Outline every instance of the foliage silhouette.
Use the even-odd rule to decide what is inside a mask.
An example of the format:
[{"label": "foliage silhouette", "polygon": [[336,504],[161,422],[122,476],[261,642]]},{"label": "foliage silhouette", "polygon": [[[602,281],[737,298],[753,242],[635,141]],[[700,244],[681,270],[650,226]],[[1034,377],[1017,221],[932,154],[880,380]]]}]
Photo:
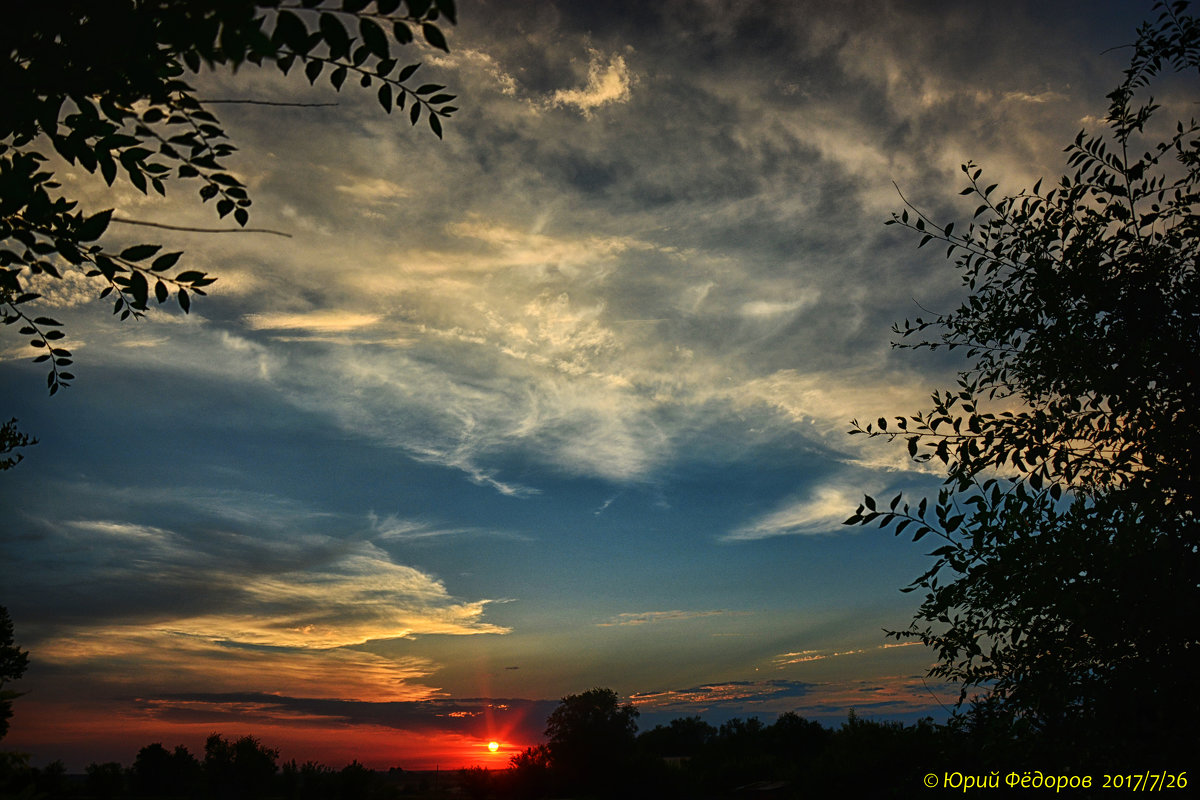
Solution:
[{"label": "foliage silhouette", "polygon": [[[549,743],[531,747],[512,759],[508,773],[472,783],[481,795],[520,800],[563,796],[605,798],[678,798],[748,796],[808,797],[835,793],[852,786],[874,796],[910,796],[932,766],[944,764],[941,752],[964,753],[963,747],[948,737],[961,737],[961,732],[923,720],[914,725],[860,719],[852,711],[848,721],[835,730],[788,712],[769,725],[756,718],[727,720],[718,729],[697,717],[679,718],[639,734],[630,749],[628,737],[637,725],[630,706],[621,707],[612,690],[598,689],[566,697],[548,720]],[[585,769],[575,760],[564,760],[554,741],[571,740],[572,752],[592,754]],[[604,741],[621,741],[619,749],[604,745]]]},{"label": "foliage silhouette", "polygon": [[471,800],[486,800],[493,792],[493,785],[492,773],[484,767],[475,766],[459,770],[459,784],[464,795]]},{"label": "foliage silhouette", "polygon": [[604,688],[596,688],[579,694],[566,696],[548,718],[545,732],[550,763],[569,789],[607,790],[614,774],[627,769],[635,754],[638,710],[631,704],[621,705],[615,691]]},{"label": "foliage silhouette", "polygon": [[11,469],[23,459],[23,454],[17,451],[22,448],[36,444],[38,442],[17,428],[17,420],[14,418],[0,426],[0,471]]},{"label": "foliage silhouette", "polygon": [[529,747],[511,758],[506,782],[508,794],[515,798],[542,798],[550,792],[552,784],[552,768],[549,750],[546,745],[541,744]]},{"label": "foliage silhouette", "polygon": [[[796,797],[831,796],[851,786],[868,796],[909,796],[925,790],[920,780],[930,771],[961,768],[964,749],[949,737],[961,737],[959,732],[923,721],[913,725],[862,719],[852,712],[845,723],[833,729],[787,712],[768,725],[755,718],[730,720],[717,729],[694,717],[674,720],[638,736],[626,758],[604,764],[605,773],[587,784],[551,759],[549,745],[536,745],[514,757],[508,770],[465,769],[433,776],[393,769],[385,772],[368,769],[356,761],[338,770],[311,761],[300,766],[293,759],[278,772],[261,767],[274,763],[276,751],[247,736],[233,742],[217,734],[209,736],[203,763],[181,746],[169,751],[159,743],[143,747],[129,770],[114,762],[90,765],[86,781],[65,780],[61,762],[37,771],[24,762],[8,765],[0,752],[0,796],[35,796],[36,791],[59,798],[108,797],[153,797],[162,800],[243,797],[303,800],[395,800],[399,797],[424,798],[462,796],[488,800],[534,800],[551,797],[675,800],[744,796]],[[663,731],[684,735],[674,737],[692,754],[683,758],[662,756]],[[240,753],[258,776],[235,778]],[[590,696],[608,709],[606,690],[596,690],[566,699]],[[613,718],[626,718],[619,705]]]},{"label": "foliage silhouette", "polygon": [[208,737],[205,744],[204,771],[210,793],[221,798],[254,798],[264,796],[268,793],[277,770],[278,749],[265,747],[253,736],[244,736],[232,742],[215,733]]},{"label": "foliage silhouette", "polygon": [[1200,745],[1193,722],[1200,710],[1188,678],[1200,670],[1200,557],[1197,546],[1197,453],[1200,449],[1196,355],[1200,350],[1200,289],[1195,268],[1200,229],[1200,126],[1181,120],[1162,141],[1145,143],[1159,105],[1136,97],[1165,68],[1195,74],[1200,66],[1200,27],[1183,2],[1157,5],[1158,19],[1141,27],[1124,81],[1109,95],[1108,136],[1080,134],[1066,150],[1071,173],[1050,187],[999,199],[974,163],[963,166],[969,194],[980,204],[965,231],[937,224],[911,204],[890,221],[947,246],[970,296],[956,311],[894,327],[902,347],[963,349],[970,363],[953,391],[936,392],[929,412],[854,427],[851,433],[905,440],[914,461],[941,461],[948,476],[935,502],[865,499],[846,524],[873,525],[940,539],[931,568],[907,587],[927,592],[910,628],[889,635],[917,638],[938,653],[930,675],[960,683],[960,730],[992,740],[998,759],[1022,753],[1078,764],[1101,764],[1113,756],[1191,754]]},{"label": "foliage silhouette", "polygon": [[696,716],[673,719],[667,726],[659,725],[652,729],[641,733],[638,737],[638,745],[645,751],[659,757],[694,757],[718,734],[718,729]]},{"label": "foliage silhouette", "polygon": [[87,765],[85,787],[88,795],[103,800],[110,800],[124,795],[126,787],[125,773],[120,763],[114,762],[94,763]]},{"label": "foliage silhouette", "polygon": [[182,744],[169,752],[161,743],[153,743],[140,750],[130,770],[130,781],[132,793],[136,796],[163,797],[187,797],[201,784],[202,768],[200,762]]},{"label": "foliage silhouette", "polygon": [[28,653],[15,645],[13,624],[6,607],[0,605],[0,740],[6,735],[9,727],[9,720],[12,716],[12,701],[21,694],[5,688],[5,684],[20,679],[28,667]]},{"label": "foliage silhouette", "polygon": [[224,166],[236,149],[205,102],[184,79],[187,72],[272,64],[286,75],[295,67],[312,84],[324,74],[338,92],[349,78],[374,91],[384,111],[401,110],[414,126],[423,115],[434,134],[442,136],[442,119],[456,111],[441,84],[412,85],[419,64],[400,65],[392,46],[413,43],[416,30],[431,46],[448,50],[439,20],[456,21],[454,0],[306,0],[285,6],[278,0],[119,1],[106,3],[101,14],[89,0],[66,0],[55,3],[19,3],[7,10],[0,32],[0,83],[5,89],[5,112],[0,118],[0,317],[39,351],[34,361],[48,365],[47,384],[51,395],[70,383],[72,358],[58,320],[37,313],[35,283],[76,271],[94,281],[122,319],[140,316],[154,303],[176,302],[183,311],[216,280],[200,270],[177,268],[182,252],[163,252],[158,244],[138,244],[116,251],[99,242],[113,221],[113,210],[83,211],[77,201],[61,196],[46,154],[52,150],[71,164],[100,175],[109,187],[121,176],[144,194],[152,190],[163,196],[171,179],[195,181],[202,201],[214,201],[219,218],[231,216],[243,229],[249,218],[250,197],[243,183]]}]

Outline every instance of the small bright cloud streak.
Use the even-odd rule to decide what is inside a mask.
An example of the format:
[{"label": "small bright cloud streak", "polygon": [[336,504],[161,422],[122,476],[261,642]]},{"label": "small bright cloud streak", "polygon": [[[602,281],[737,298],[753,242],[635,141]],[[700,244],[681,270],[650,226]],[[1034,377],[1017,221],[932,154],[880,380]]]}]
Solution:
[{"label": "small bright cloud streak", "polygon": [[350,331],[375,324],[380,320],[378,315],[328,310],[305,313],[268,313],[247,315],[246,321],[249,328],[255,330],[304,330],[325,333]]},{"label": "small bright cloud streak", "polygon": [[597,108],[610,104],[626,102],[629,98],[634,79],[626,65],[624,57],[617,53],[610,54],[606,64],[604,55],[596,50],[589,50],[589,60],[587,70],[586,85],[579,89],[561,89],[555,92],[550,101],[555,105],[573,105],[586,117],[590,117]]},{"label": "small bright cloud streak", "polygon": [[684,621],[700,618],[724,615],[730,613],[722,610],[698,611],[690,611],[675,610],[671,611],[629,612],[619,614],[610,621],[597,623],[600,627],[621,626],[634,626],[670,622]]},{"label": "small bright cloud streak", "polygon": [[836,486],[823,486],[812,491],[803,498],[789,502],[777,510],[752,521],[724,536],[723,541],[744,541],[791,534],[822,534],[835,533],[841,528],[841,524],[849,515],[847,509],[853,510],[856,501],[854,492],[846,487]]}]

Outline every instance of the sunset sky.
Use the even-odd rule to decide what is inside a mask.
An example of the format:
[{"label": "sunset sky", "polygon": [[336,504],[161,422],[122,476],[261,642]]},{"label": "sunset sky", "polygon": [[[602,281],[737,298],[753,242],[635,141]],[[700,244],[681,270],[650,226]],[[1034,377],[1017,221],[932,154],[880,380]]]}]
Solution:
[{"label": "sunset sky", "polygon": [[[884,222],[904,196],[939,219],[969,219],[960,164],[971,158],[1009,193],[1063,173],[1063,148],[1083,126],[1096,131],[1133,39],[1150,2],[485,2],[461,0],[448,55],[414,44],[404,54],[460,98],[443,140],[382,111],[371,92],[250,68],[195,79],[202,98],[338,104],[331,107],[212,106],[240,151],[227,164],[254,196],[250,225],[291,234],[192,234],[113,224],[106,244],[161,243],[219,279],[186,317],[173,306],[121,324],[83,277],[44,282],[45,310],[65,323],[79,379],[52,399],[24,341],[6,329],[0,343],[0,415],[41,439],[19,467],[0,476],[0,597],[32,659],[4,746],[79,770],[91,761],[129,761],[152,741],[199,750],[206,734],[254,735],[296,759],[413,768],[504,765],[537,737],[561,696],[604,686],[639,705],[642,730],[682,715],[774,717],[787,710],[836,725],[852,706],[859,715],[910,721],[954,702],[956,689],[922,679],[932,653],[883,636],[907,625],[921,597],[898,591],[927,567],[927,544],[842,524],[865,493],[935,492],[940,476],[909,464],[903,447],[846,435],[850,420],[920,411],[932,390],[950,386],[961,361],[890,348],[892,322],[953,307],[962,293],[951,263]],[[171,182],[166,201],[61,165],[64,191],[125,218],[188,226],[224,226],[188,183]]]}]

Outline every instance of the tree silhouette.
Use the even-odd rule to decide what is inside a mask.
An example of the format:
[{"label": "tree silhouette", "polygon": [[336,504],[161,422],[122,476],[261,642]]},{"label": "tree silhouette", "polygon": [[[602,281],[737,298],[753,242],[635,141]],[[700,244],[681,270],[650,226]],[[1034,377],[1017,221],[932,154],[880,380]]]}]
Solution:
[{"label": "tree silhouette", "polygon": [[99,763],[93,762],[86,767],[85,789],[89,796],[106,800],[123,796],[125,789],[125,774],[120,762],[109,762]]},{"label": "tree silhouette", "polygon": [[542,744],[528,747],[520,753],[511,757],[505,783],[509,794],[515,798],[541,798],[549,792],[551,784],[551,764],[548,748]]},{"label": "tree silhouette", "polygon": [[285,6],[278,0],[195,0],[191,2],[115,0],[100,7],[86,0],[63,0],[53,3],[18,3],[7,9],[0,31],[0,85],[5,89],[4,114],[0,116],[0,321],[14,326],[39,353],[34,360],[48,365],[47,384],[52,395],[72,380],[72,358],[58,320],[39,314],[31,280],[61,278],[70,271],[83,274],[97,285],[99,296],[113,301],[113,313],[126,320],[173,298],[183,311],[216,280],[200,270],[176,268],[183,254],[145,243],[113,251],[99,241],[114,220],[112,210],[84,211],[77,201],[61,196],[46,154],[52,150],[68,162],[100,176],[110,186],[121,176],[142,192],[164,194],[172,179],[196,182],[202,202],[214,201],[217,215],[247,225],[251,200],[244,184],[224,166],[235,150],[209,106],[183,78],[204,68],[232,69],[272,64],[286,75],[295,67],[312,83],[324,74],[338,92],[348,79],[374,91],[385,112],[403,109],[414,126],[422,116],[440,138],[443,120],[455,110],[440,84],[411,85],[419,64],[399,65],[391,46],[412,43],[415,30],[433,47],[448,49],[438,20],[456,21],[454,0],[306,0]]},{"label": "tree silhouette", "polygon": [[612,788],[612,781],[627,771],[635,752],[638,710],[631,704],[622,706],[613,689],[596,688],[579,694],[566,696],[548,718],[546,727],[547,747],[552,768],[565,782],[568,789],[585,790],[602,793]]},{"label": "tree silhouette", "polygon": [[14,633],[13,624],[5,606],[0,606],[0,740],[7,733],[12,712],[12,701],[21,694],[4,688],[5,684],[20,679],[28,665],[28,652],[22,650],[14,644]]},{"label": "tree silhouette", "polygon": [[194,793],[200,782],[201,774],[201,764],[182,744],[169,752],[161,743],[154,743],[142,748],[138,753],[130,771],[131,790],[134,795],[154,797],[186,797]]},{"label": "tree silhouette", "polygon": [[[1159,18],[1141,28],[1126,78],[1110,95],[1107,136],[1080,134],[1067,149],[1070,173],[1052,186],[998,199],[979,168],[968,163],[966,194],[981,203],[965,233],[936,223],[911,204],[891,221],[948,247],[971,295],[957,311],[896,326],[902,347],[963,349],[970,362],[953,391],[935,393],[930,411],[855,428],[850,432],[905,440],[915,461],[940,460],[948,474],[935,502],[865,499],[847,524],[872,524],[939,540],[932,567],[908,588],[927,592],[910,628],[891,635],[919,639],[938,653],[931,675],[959,683],[963,730],[1068,762],[1100,764],[1113,755],[1195,753],[1199,742],[1193,722],[1200,709],[1189,680],[1200,668],[1200,556],[1197,545],[1197,454],[1200,450],[1196,355],[1200,350],[1200,291],[1195,264],[1200,243],[1200,126],[1181,120],[1164,140],[1147,142],[1146,131],[1160,107],[1137,97],[1154,76],[1167,69],[1195,74],[1200,66],[1200,27],[1182,2],[1158,5]],[[907,343],[935,331],[935,339]]]},{"label": "tree silhouette", "polygon": [[699,716],[673,719],[665,726],[659,725],[638,735],[638,744],[644,751],[659,757],[691,757],[697,755],[718,733],[717,729],[702,720]]},{"label": "tree silhouette", "polygon": [[35,439],[20,431],[17,427],[17,420],[14,418],[0,426],[0,472],[13,467],[23,459],[23,454],[16,452],[20,449],[37,443]]},{"label": "tree silhouette", "polygon": [[232,742],[215,733],[206,740],[203,767],[209,789],[213,796],[221,798],[249,798],[265,796],[278,769],[277,762],[279,750],[265,746],[252,736],[244,736]]}]

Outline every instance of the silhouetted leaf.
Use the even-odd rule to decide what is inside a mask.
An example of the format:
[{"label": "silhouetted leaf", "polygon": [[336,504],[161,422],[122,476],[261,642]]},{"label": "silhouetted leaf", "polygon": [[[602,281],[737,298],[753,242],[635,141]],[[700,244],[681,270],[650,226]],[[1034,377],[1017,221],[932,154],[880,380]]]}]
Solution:
[{"label": "silhouetted leaf", "polygon": [[372,20],[364,17],[360,19],[360,33],[364,43],[374,55],[381,59],[389,58],[389,50],[388,37],[380,26]]},{"label": "silhouetted leaf", "polygon": [[398,21],[393,24],[393,36],[398,43],[402,45],[407,44],[412,42],[414,38],[410,29],[406,23]]},{"label": "silhouetted leaf", "polygon": [[164,254],[156,258],[152,263],[151,270],[156,271],[164,271],[171,268],[176,264],[184,253],[178,251]]},{"label": "silhouetted leaf", "polygon": [[76,238],[82,242],[94,241],[99,238],[106,230],[110,222],[114,210],[109,209],[96,214],[90,217],[81,225],[76,229],[75,234]]},{"label": "silhouetted leaf", "polygon": [[129,261],[140,261],[152,256],[161,249],[160,245],[141,244],[127,248],[121,252],[120,257]]},{"label": "silhouetted leaf", "polygon": [[322,72],[323,65],[321,61],[311,60],[305,65],[305,74],[311,84],[315,82]]}]

